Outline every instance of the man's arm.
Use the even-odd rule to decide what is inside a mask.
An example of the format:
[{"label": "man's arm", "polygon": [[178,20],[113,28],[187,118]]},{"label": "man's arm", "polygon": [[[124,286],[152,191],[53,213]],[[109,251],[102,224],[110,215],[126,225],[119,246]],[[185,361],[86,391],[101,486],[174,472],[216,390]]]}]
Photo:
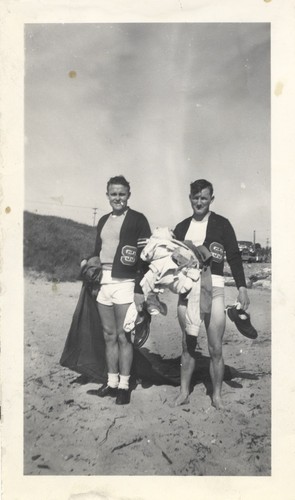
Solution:
[{"label": "man's arm", "polygon": [[144,215],[142,218],[139,229],[138,233],[137,246],[137,253],[138,257],[137,266],[137,271],[135,280],[134,299],[135,304],[139,313],[143,309],[144,297],[142,289],[140,285],[140,281],[141,281],[144,275],[148,270],[149,264],[141,259],[140,256],[142,250],[146,244],[151,235],[151,230],[148,222]]},{"label": "man's arm", "polygon": [[224,228],[224,233],[225,249],[228,262],[234,279],[238,290],[238,295],[237,300],[241,305],[241,307],[245,310],[249,307],[250,301],[248,296],[245,277],[242,260],[237,241],[235,233],[233,227],[228,220]]},{"label": "man's arm", "polygon": [[244,287],[240,287],[238,290],[238,295],[237,300],[241,305],[242,309],[247,310],[248,306],[249,308],[250,301],[248,296],[247,289]]}]

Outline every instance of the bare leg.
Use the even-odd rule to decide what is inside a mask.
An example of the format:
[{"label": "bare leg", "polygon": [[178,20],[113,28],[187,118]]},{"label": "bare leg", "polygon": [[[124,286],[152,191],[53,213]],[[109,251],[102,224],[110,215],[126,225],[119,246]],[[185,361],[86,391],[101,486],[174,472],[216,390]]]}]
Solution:
[{"label": "bare leg", "polygon": [[208,348],[210,356],[210,374],[213,387],[212,404],[218,409],[224,408],[221,396],[221,390],[224,373],[224,362],[222,352],[222,341],[225,329],[225,323],[224,300],[223,296],[217,296],[213,298],[212,305],[211,315],[205,318],[205,324],[207,332],[208,344]]},{"label": "bare leg", "polygon": [[107,362],[108,373],[119,373],[119,351],[117,335],[117,331],[115,314],[113,306],[109,306],[98,303],[98,309],[102,324],[105,343],[106,345],[105,351],[106,355],[106,364]]},{"label": "bare leg", "polygon": [[180,392],[175,401],[174,402],[174,406],[178,406],[190,403],[189,402],[190,384],[195,367],[195,360],[190,354],[187,347],[185,331],[186,306],[182,304],[178,306],[178,318],[179,322],[182,332],[183,337],[182,340],[182,350],[183,348],[181,359],[181,379]]},{"label": "bare leg", "polygon": [[118,338],[119,356],[119,371],[121,375],[130,375],[131,367],[133,359],[133,347],[131,343],[127,341],[126,335],[123,329],[124,320],[128,309],[131,304],[115,304],[114,307],[116,322],[116,326]]}]

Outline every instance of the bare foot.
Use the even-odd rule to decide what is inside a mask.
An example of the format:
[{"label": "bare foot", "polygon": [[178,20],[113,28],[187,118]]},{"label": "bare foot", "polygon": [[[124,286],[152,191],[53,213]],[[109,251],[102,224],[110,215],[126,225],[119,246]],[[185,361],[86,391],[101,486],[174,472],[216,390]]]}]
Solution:
[{"label": "bare foot", "polygon": [[225,409],[225,407],[222,400],[220,396],[213,396],[212,399],[212,406],[214,406],[217,410],[221,410]]},{"label": "bare foot", "polygon": [[173,404],[174,408],[175,407],[183,405],[189,404],[189,396],[188,394],[184,394],[180,393],[174,401]]}]

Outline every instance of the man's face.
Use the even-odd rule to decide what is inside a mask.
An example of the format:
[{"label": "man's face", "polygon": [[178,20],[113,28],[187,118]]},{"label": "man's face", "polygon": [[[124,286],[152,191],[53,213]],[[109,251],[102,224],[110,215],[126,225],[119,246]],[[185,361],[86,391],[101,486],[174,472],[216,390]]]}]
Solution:
[{"label": "man's face", "polygon": [[213,195],[211,196],[209,188],[204,188],[199,192],[194,194],[190,194],[189,199],[190,197],[191,204],[194,214],[194,218],[197,220],[202,220],[210,210],[210,205],[214,199]]},{"label": "man's face", "polygon": [[108,186],[107,196],[110,204],[112,208],[114,213],[118,214],[123,212],[126,209],[128,200],[130,196],[130,193],[128,187],[118,184],[112,184]]}]

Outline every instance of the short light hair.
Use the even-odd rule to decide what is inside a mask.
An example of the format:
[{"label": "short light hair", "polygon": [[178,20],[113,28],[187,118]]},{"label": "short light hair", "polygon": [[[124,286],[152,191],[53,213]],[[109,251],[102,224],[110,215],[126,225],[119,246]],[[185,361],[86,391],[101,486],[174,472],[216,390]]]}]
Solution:
[{"label": "short light hair", "polygon": [[121,175],[110,178],[107,184],[107,192],[109,187],[109,186],[113,184],[122,185],[128,188],[129,194],[130,192],[130,183],[126,180],[124,176]]}]

